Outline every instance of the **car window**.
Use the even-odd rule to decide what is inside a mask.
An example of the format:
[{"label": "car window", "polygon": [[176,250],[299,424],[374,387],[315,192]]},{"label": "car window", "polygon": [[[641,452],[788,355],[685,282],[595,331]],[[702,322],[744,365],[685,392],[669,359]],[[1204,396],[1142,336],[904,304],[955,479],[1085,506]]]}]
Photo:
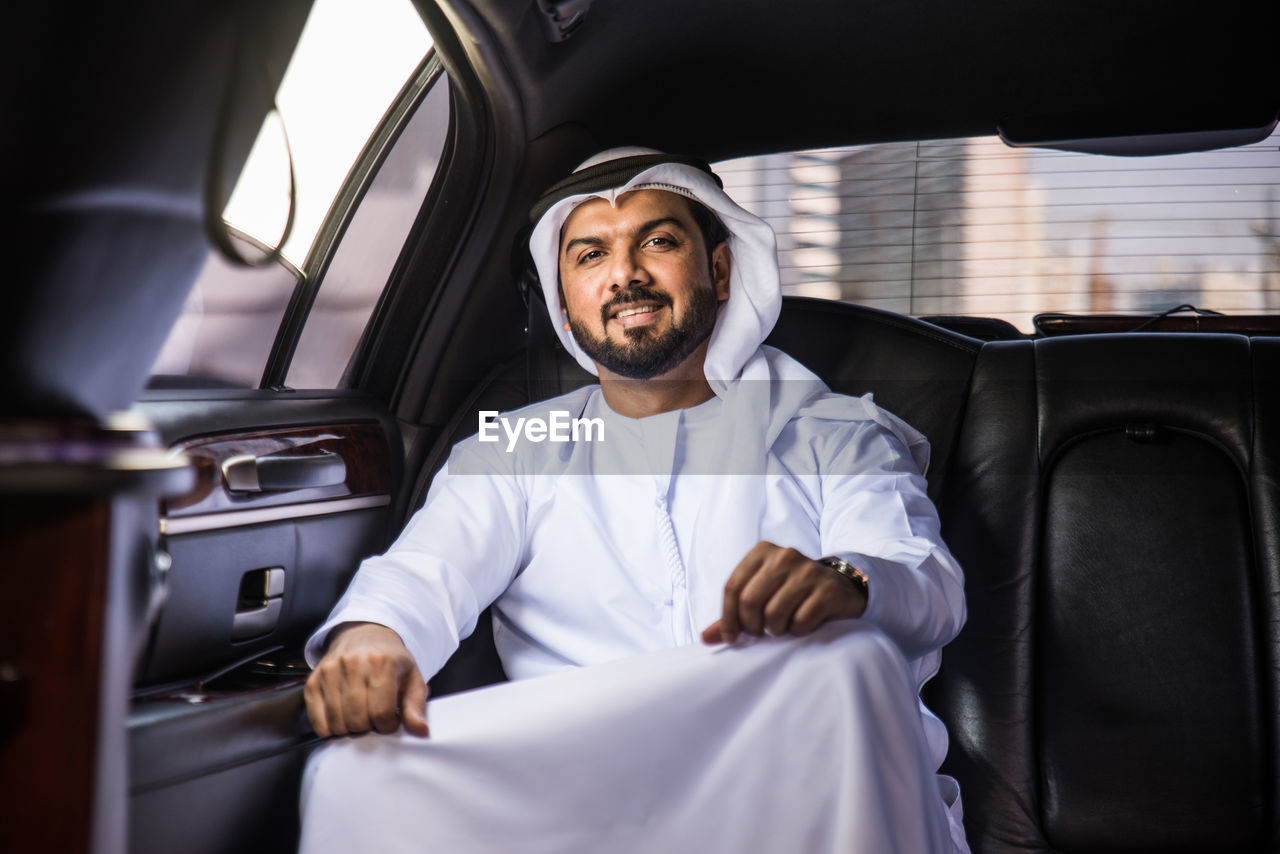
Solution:
[{"label": "car window", "polygon": [[[152,367],[148,388],[257,388],[273,345],[280,320],[303,274],[284,259],[264,267],[248,268],[234,265],[211,248],[177,319]],[[268,247],[232,227],[231,236],[243,255],[249,257],[270,251]]]},{"label": "car window", "polygon": [[289,367],[286,385],[292,388],[332,388],[338,386],[372,311],[387,282],[434,177],[444,149],[449,123],[449,88],[444,77],[432,87],[397,140],[357,208],[327,268]]},{"label": "car window", "polygon": [[[422,70],[433,41],[410,0],[370,0],[360,5],[337,0],[316,0],[277,92],[278,111],[266,117],[222,215],[245,256],[263,255],[279,240],[289,211],[289,163],[297,179],[294,224],[277,263],[258,270],[227,264],[213,248],[152,370],[151,386],[226,386],[255,388],[261,383],[284,313],[319,264],[317,239],[352,171],[389,109],[405,96],[406,81],[423,80]],[[435,111],[442,135],[447,124],[447,93],[444,109]],[[366,319],[377,294],[364,298]],[[414,189],[424,182],[418,174],[407,183]],[[425,188],[416,195],[420,204]]]},{"label": "car window", "polygon": [[869,145],[745,158],[716,164],[730,193],[777,229],[784,292],[855,302],[915,316],[966,315],[1002,318],[1025,332],[1033,331],[1032,318],[1040,312],[1117,313],[1160,311],[1185,303],[1225,313],[1280,313],[1280,135],[1251,146],[1199,153],[1133,158],[1007,147],[996,137]]}]

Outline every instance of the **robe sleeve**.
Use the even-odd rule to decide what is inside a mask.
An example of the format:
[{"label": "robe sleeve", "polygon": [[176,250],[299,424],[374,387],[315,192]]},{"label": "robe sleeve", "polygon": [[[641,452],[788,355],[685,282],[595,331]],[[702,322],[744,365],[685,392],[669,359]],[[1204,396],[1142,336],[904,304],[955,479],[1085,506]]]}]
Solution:
[{"label": "robe sleeve", "polygon": [[942,540],[937,512],[926,492],[926,482],[901,439],[875,421],[860,421],[826,436],[827,461],[821,466],[822,508],[820,518],[820,536],[824,555],[840,555],[868,576],[868,604],[863,619],[874,624],[895,641],[908,659],[921,659],[953,639],[965,621],[962,571]]},{"label": "robe sleeve", "polygon": [[322,655],[329,633],[341,623],[365,620],[387,626],[399,634],[426,679],[437,673],[462,639],[474,630],[479,612],[501,594],[514,578],[522,558],[527,501],[516,476],[491,467],[470,441],[456,446],[444,468],[435,476],[424,503],[386,553],[365,560],[326,622],[308,639],[304,654],[313,667]]}]

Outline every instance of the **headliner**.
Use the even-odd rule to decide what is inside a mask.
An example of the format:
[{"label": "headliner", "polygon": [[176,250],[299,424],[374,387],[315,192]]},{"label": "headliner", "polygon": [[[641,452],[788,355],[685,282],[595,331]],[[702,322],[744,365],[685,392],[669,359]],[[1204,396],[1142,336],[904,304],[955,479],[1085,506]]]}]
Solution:
[{"label": "headliner", "polygon": [[711,159],[827,145],[994,134],[1001,123],[1060,138],[1179,131],[1212,127],[1260,127],[1273,121],[1280,106],[1280,77],[1272,56],[1277,4],[1234,0],[1215,2],[1080,0],[901,0],[895,3],[848,0],[737,0],[717,4],[684,0],[595,0],[581,26],[563,43],[548,40],[535,0],[473,0],[473,6],[488,27],[521,101],[529,140],[565,123],[581,123],[601,145],[636,144],[693,152]]}]

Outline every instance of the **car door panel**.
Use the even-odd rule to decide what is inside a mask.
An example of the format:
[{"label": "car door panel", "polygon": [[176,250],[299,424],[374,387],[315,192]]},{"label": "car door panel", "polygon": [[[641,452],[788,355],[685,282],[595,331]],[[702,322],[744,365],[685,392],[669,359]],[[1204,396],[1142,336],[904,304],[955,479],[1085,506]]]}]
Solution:
[{"label": "car door panel", "polygon": [[[297,645],[324,616],[361,557],[385,545],[391,478],[387,435],[375,419],[335,424],[245,430],[184,439],[169,446],[194,460],[199,476],[196,490],[165,503],[159,526],[172,559],[166,601],[156,623],[141,683],[153,684],[205,674],[266,649]],[[270,482],[259,484],[256,469],[266,462],[328,463],[331,484],[272,489]],[[236,464],[252,473],[253,484],[232,483]]]},{"label": "car door panel", "polygon": [[129,758],[132,770],[129,803],[130,851],[134,854],[213,854],[293,851],[298,835],[297,794],[304,762],[317,739],[311,734],[302,711],[301,687],[297,684],[258,694],[244,693],[196,705],[175,701],[152,703],[140,711],[136,706],[129,723]]},{"label": "car door panel", "polygon": [[[401,478],[401,441],[398,427],[377,402],[349,393],[213,392],[192,400],[162,392],[140,402],[137,408],[153,424],[172,454],[190,459],[197,474],[193,490],[162,503],[158,523],[161,546],[170,557],[163,595],[139,669],[129,721],[131,849],[136,852],[184,851],[285,851],[297,835],[297,785],[305,757],[317,740],[306,721],[300,690],[306,671],[299,652],[307,636],[332,608],[363,556],[385,549],[392,529],[390,514]],[[253,460],[268,473],[256,492],[226,475],[226,462]],[[294,488],[283,488],[271,461],[304,460]],[[304,474],[311,460],[322,460],[320,483]]]}]

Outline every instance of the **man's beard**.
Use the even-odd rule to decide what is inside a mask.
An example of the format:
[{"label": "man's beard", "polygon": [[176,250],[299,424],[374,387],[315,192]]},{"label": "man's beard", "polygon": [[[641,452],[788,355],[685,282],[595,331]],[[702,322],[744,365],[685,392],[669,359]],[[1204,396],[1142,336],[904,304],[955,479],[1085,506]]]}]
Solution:
[{"label": "man's beard", "polygon": [[[675,318],[665,332],[658,333],[650,326],[623,328],[626,343],[619,343],[607,337],[595,338],[580,320],[570,318],[571,332],[576,342],[593,361],[614,374],[631,379],[648,379],[668,373],[687,359],[710,334],[715,324],[718,302],[711,287],[695,289],[683,318]],[[622,304],[640,301],[655,301],[670,309],[673,303],[668,295],[643,287],[634,287],[619,293],[602,308],[603,325],[607,328],[611,314]]]}]

